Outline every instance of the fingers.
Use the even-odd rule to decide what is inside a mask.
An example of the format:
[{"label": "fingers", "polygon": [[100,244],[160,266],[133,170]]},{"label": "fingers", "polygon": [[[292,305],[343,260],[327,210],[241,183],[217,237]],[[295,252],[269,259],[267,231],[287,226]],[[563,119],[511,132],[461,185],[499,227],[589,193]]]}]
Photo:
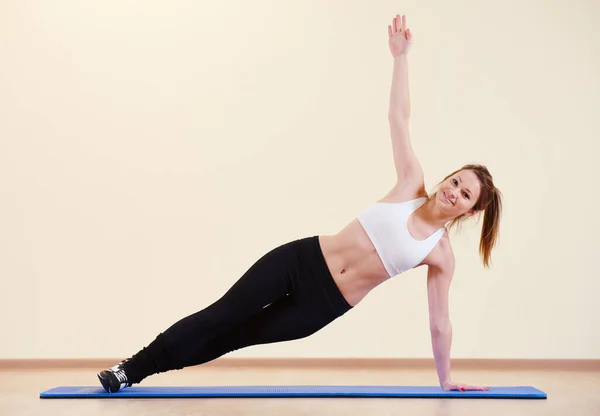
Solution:
[{"label": "fingers", "polygon": [[484,386],[474,386],[464,385],[466,386],[462,386],[461,390],[463,391],[468,390],[485,391],[489,391],[489,388]]},{"label": "fingers", "polygon": [[407,28],[406,16],[397,14],[393,19],[392,25],[388,26],[388,34],[390,37],[397,33],[403,33],[406,39],[410,39],[409,38],[410,29]]},{"label": "fingers", "polygon": [[483,386],[479,386],[463,384],[451,384],[447,386],[446,385],[445,389],[464,392],[467,391],[489,391],[490,389],[489,387]]}]

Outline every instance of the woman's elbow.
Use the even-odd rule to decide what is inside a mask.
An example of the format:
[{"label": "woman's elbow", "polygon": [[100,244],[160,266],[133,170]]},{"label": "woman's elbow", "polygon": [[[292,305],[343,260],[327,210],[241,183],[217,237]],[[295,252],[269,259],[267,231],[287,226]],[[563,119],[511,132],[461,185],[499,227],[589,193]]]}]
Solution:
[{"label": "woman's elbow", "polygon": [[452,326],[450,321],[449,318],[444,318],[442,319],[441,319],[430,322],[430,331],[435,334],[439,334],[451,332],[452,330]]},{"label": "woman's elbow", "polygon": [[392,124],[406,124],[409,122],[410,116],[409,111],[400,109],[396,110],[390,110],[388,114],[388,121]]}]

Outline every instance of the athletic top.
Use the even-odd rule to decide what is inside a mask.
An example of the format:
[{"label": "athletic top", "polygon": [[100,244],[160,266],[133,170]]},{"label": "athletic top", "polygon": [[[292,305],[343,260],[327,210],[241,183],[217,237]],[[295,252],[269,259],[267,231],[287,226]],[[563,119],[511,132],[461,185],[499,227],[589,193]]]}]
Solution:
[{"label": "athletic top", "polygon": [[410,235],[407,225],[408,217],[427,200],[426,196],[417,199],[399,203],[377,202],[368,207],[358,218],[372,242],[390,277],[393,277],[416,266],[421,263],[433,249],[443,235],[445,228],[441,228],[424,240],[417,240]]}]

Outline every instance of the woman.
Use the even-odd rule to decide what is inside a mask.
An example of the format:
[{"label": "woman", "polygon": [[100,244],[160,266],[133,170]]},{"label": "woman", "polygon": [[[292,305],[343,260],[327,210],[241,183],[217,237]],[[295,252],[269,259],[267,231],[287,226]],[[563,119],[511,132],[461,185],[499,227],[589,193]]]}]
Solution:
[{"label": "woman", "polygon": [[140,382],[149,375],[204,363],[246,346],[293,340],[309,336],[339,317],[356,305],[375,287],[394,276],[410,269],[424,265],[428,266],[427,284],[432,344],[440,385],[445,390],[489,390],[485,387],[453,382],[450,377],[450,350],[452,330],[448,314],[448,293],[454,270],[454,259],[446,227],[480,212],[485,213],[479,249],[485,266],[489,266],[491,251],[496,242],[501,208],[501,194],[495,187],[487,169],[479,165],[468,165],[449,175],[440,183],[438,191],[429,196],[425,190],[422,170],[412,149],[408,134],[409,104],[407,69],[407,51],[412,39],[405,17],[397,15],[388,29],[389,43],[394,62],[389,117],[397,182],[391,191],[335,235],[316,236],[293,241],[276,248],[263,256],[232,286],[222,298],[206,308],[177,322],[134,356],[97,375],[108,393]]}]

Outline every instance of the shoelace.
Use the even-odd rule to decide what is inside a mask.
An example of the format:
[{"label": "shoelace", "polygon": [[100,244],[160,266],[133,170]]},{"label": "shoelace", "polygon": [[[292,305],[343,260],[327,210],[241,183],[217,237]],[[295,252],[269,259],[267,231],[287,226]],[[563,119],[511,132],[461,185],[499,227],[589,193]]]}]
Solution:
[{"label": "shoelace", "polygon": [[128,380],[125,372],[122,366],[123,362],[122,362],[111,368],[111,370],[118,380],[119,382],[124,383],[128,383]]},{"label": "shoelace", "polygon": [[119,371],[114,372],[114,374],[121,383],[128,383],[128,381],[124,370],[123,369],[117,370]]}]

